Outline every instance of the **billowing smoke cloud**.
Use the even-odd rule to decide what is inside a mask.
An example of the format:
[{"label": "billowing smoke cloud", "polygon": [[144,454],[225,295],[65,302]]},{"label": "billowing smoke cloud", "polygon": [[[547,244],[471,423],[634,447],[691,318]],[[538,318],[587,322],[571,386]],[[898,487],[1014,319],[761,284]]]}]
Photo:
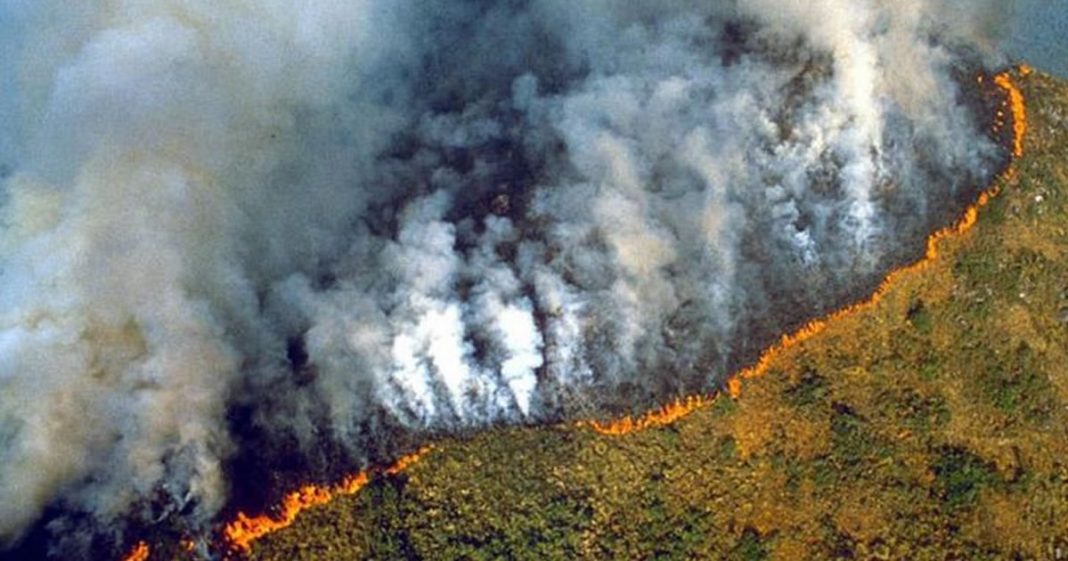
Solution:
[{"label": "billowing smoke cloud", "polygon": [[51,507],[112,529],[131,517],[144,523],[177,519],[192,529],[208,523],[228,499],[228,461],[283,452],[313,458],[326,447],[357,463],[390,450],[398,437],[510,422],[534,422],[643,406],[683,391],[712,388],[784,329],[867,290],[889,266],[915,255],[925,234],[945,219],[991,174],[999,156],[962,100],[961,77],[990,55],[994,2],[857,0],[711,2],[310,0],[304,1],[127,0],[81,2],[2,0],[0,7],[3,222],[0,238],[0,538],[12,544]]}]

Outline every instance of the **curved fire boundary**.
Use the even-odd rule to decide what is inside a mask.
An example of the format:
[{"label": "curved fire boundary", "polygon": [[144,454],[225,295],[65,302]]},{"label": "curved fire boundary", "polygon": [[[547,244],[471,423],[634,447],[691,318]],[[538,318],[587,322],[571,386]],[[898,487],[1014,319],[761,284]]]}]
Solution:
[{"label": "curved fire boundary", "polygon": [[[728,379],[726,390],[732,399],[740,396],[744,380],[764,376],[778,357],[788,350],[823,332],[832,322],[874,308],[885,296],[900,278],[927,269],[939,255],[939,246],[942,240],[964,234],[976,224],[979,210],[998,194],[1000,184],[1013,178],[1017,172],[1011,162],[993,186],[982,192],[975,203],[968,207],[961,218],[954,224],[939,230],[928,237],[924,256],[916,262],[891,271],[867,300],[853,304],[807,323],[795,332],[783,335],[780,341],[765,350],[755,364],[741,370]],[[627,416],[609,421],[580,421],[579,425],[588,427],[600,434],[619,436],[641,431],[650,428],[668,425],[696,411],[713,404],[721,392],[717,391],[710,394],[686,396],[637,417]],[[1023,156],[1023,143],[1027,130],[1027,116],[1024,98],[1009,72],[1001,72],[994,77],[994,83],[1005,92],[1006,97],[996,115],[994,132],[999,132],[1005,124],[1005,109],[1009,110],[1012,117],[1012,156],[1014,161]],[[1033,72],[1029,66],[1021,65],[1017,70],[1022,77]]]},{"label": "curved fire boundary", "polygon": [[[875,291],[866,299],[809,322],[795,332],[783,335],[780,341],[765,350],[755,364],[736,373],[727,380],[727,393],[734,400],[741,395],[744,380],[764,376],[780,355],[824,331],[830,323],[875,307],[901,277],[927,269],[939,254],[939,245],[943,239],[964,234],[975,225],[980,209],[999,193],[1000,183],[1011,180],[1017,172],[1011,162],[993,186],[983,192],[956,223],[937,231],[928,237],[924,257],[914,263],[891,271]],[[255,516],[239,512],[234,519],[223,526],[222,539],[231,553],[248,553],[253,542],[270,533],[290,526],[301,512],[309,508],[327,503],[336,497],[358,493],[376,474],[396,475],[421,459],[434,448],[429,446],[401,458],[388,467],[368,469],[352,475],[333,485],[309,484],[287,494],[272,511]],[[637,417],[627,416],[605,422],[594,420],[579,421],[576,426],[589,428],[602,435],[621,436],[671,424],[714,403],[722,391],[683,397]],[[1012,119],[1012,160],[1023,157],[1023,144],[1028,125],[1024,96],[1008,71],[994,76],[994,83],[1005,92],[1006,97],[995,121],[995,133],[1004,126],[1005,109],[1009,109]],[[148,561],[151,550],[146,542],[138,541],[122,561]],[[1016,70],[1024,78],[1033,71],[1029,66],[1021,65]]]}]

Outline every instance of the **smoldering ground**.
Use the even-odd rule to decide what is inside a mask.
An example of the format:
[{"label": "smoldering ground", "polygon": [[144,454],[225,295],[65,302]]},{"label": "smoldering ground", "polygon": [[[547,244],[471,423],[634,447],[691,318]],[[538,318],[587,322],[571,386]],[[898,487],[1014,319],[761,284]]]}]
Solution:
[{"label": "smoldering ground", "polygon": [[687,1],[283,1],[131,0],[80,3],[1,1],[3,216],[0,253],[0,538],[13,547],[34,526],[60,558],[78,558],[135,525],[171,524],[193,532],[206,530],[230,499],[275,470],[320,475],[390,455],[427,434],[624,411],[716,385],[784,330],[866,292],[889,267],[918,255],[925,235],[955,214],[992,175],[1005,156],[989,138],[972,83],[976,71],[1002,63],[993,47],[1005,7],[1000,3],[951,0]]}]

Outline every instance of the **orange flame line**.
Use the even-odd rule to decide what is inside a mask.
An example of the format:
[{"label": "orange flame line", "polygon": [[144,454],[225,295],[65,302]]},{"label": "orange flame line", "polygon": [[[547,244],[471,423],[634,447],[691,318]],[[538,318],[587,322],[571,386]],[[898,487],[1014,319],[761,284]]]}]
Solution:
[{"label": "orange flame line", "polygon": [[[1023,142],[1027,129],[1025,102],[1022,93],[1013,82],[1011,76],[1007,73],[1001,73],[995,77],[995,84],[1008,93],[1008,101],[1013,117],[1013,157],[1018,158],[1023,156]],[[1027,76],[1033,71],[1029,66],[1024,65],[1019,68],[1020,75]]]},{"label": "orange flame line", "polygon": [[313,484],[304,486],[286,495],[276,509],[276,515],[262,514],[252,517],[240,511],[232,521],[224,526],[223,533],[224,540],[235,550],[242,552],[250,551],[252,542],[270,533],[290,526],[303,510],[327,503],[338,496],[355,494],[365,486],[376,472],[395,475],[403,471],[421,459],[432,449],[428,446],[421,449],[416,452],[402,457],[389,467],[381,470],[367,470],[348,476],[335,485],[327,486]]},{"label": "orange flame line", "polygon": [[[884,298],[894,284],[902,277],[927,268],[938,256],[940,243],[944,239],[963,234],[972,228],[977,220],[979,210],[998,194],[999,188],[994,186],[981,193],[976,202],[965,210],[964,214],[955,224],[937,231],[928,237],[924,257],[912,264],[891,271],[875,291],[866,300],[847,306],[824,317],[809,322],[795,332],[783,335],[780,341],[766,349],[754,364],[736,373],[727,380],[727,393],[734,399],[741,395],[743,380],[764,376],[779,356],[824,331],[831,323],[874,307]],[[669,425],[699,409],[709,406],[717,399],[719,392],[706,395],[697,395],[680,398],[637,417],[627,416],[609,421],[580,421],[578,426],[588,426],[600,434],[619,436],[641,431],[649,428]],[[1028,125],[1024,97],[1007,71],[995,76],[995,84],[1006,92],[1007,98],[1005,104],[1013,117],[1013,158],[1017,159],[1023,156],[1023,145]],[[1018,70],[1022,77],[1032,73],[1031,67],[1020,66]],[[1011,166],[1001,177],[1007,181],[1016,174]]]},{"label": "orange flame line", "polygon": [[710,405],[715,399],[716,395],[693,395],[677,398],[671,402],[663,405],[636,418],[629,415],[607,422],[593,421],[579,421],[578,426],[589,426],[595,431],[602,434],[618,436],[641,431],[649,428],[669,425],[697,410]]},{"label": "orange flame line", "polygon": [[147,543],[143,541],[139,541],[123,559],[122,561],[147,561],[150,554],[150,548]]}]

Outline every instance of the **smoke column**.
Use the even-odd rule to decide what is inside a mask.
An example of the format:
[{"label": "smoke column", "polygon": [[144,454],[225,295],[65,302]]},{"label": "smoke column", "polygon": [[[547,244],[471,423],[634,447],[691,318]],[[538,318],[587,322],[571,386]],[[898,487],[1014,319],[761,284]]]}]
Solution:
[{"label": "smoke column", "polygon": [[961,82],[984,63],[999,63],[991,47],[999,19],[994,0],[637,1],[193,0],[0,0],[0,213],[0,542],[12,546],[45,515],[62,558],[84,557],[89,538],[131,521],[206,529],[234,491],[232,475],[253,458],[286,459],[311,472],[388,455],[421,435],[641,408],[676,394],[714,387],[784,330],[869,290],[887,268],[922,252],[922,239],[982,186],[1002,157],[967,106]]}]

